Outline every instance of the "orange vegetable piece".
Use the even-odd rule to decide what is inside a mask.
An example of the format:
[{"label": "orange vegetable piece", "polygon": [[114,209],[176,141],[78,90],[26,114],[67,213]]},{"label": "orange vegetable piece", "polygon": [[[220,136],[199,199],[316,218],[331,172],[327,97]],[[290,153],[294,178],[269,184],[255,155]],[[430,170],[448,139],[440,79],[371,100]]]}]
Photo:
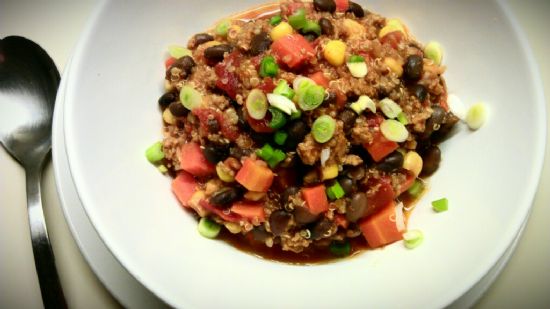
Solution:
[{"label": "orange vegetable piece", "polygon": [[373,248],[380,247],[402,239],[402,231],[398,230],[396,222],[395,209],[395,205],[393,201],[378,212],[368,217],[363,219],[359,222],[359,226],[363,234],[369,245]]},{"label": "orange vegetable piece", "polygon": [[307,206],[312,214],[316,215],[326,211],[329,209],[329,205],[327,197],[325,192],[326,188],[323,184],[312,187],[302,188],[301,192]]},{"label": "orange vegetable piece", "polygon": [[235,177],[236,181],[243,185],[247,189],[251,191],[262,192],[267,192],[271,186],[274,178],[274,173],[266,166],[260,163],[259,161],[248,158],[244,162],[242,168],[240,169]]}]

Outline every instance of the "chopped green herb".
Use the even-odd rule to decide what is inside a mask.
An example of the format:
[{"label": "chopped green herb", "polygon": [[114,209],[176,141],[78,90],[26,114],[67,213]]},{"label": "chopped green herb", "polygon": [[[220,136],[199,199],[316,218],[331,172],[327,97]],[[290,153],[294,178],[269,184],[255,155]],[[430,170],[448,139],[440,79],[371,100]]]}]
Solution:
[{"label": "chopped green herb", "polygon": [[345,194],[345,192],[339,183],[336,181],[334,184],[326,189],[327,196],[332,200],[336,200],[344,196]]},{"label": "chopped green herb", "polygon": [[262,90],[258,89],[253,89],[247,97],[245,104],[248,114],[252,119],[260,120],[264,118],[266,114],[268,109],[268,105],[266,97]]},{"label": "chopped green herb", "polygon": [[349,59],[348,63],[349,62],[351,63],[364,62],[364,60],[365,62],[364,57],[357,55],[352,55]]},{"label": "chopped green herb", "polygon": [[274,135],[274,140],[276,144],[280,145],[284,145],[285,142],[289,134],[283,131],[277,131]]},{"label": "chopped green herb", "polygon": [[448,202],[447,198],[443,198],[438,200],[432,201],[432,206],[434,210],[434,211],[439,212],[447,211],[448,209]]},{"label": "chopped green herb", "polygon": [[316,108],[321,105],[324,99],[325,95],[325,91],[323,87],[319,85],[313,84],[306,85],[305,89],[302,82],[299,87],[298,94],[299,99],[298,104],[302,110],[307,111],[312,110]]},{"label": "chopped green herb", "polygon": [[155,143],[148,148],[147,149],[145,153],[146,157],[149,162],[154,164],[160,162],[165,157],[164,153],[162,149],[162,141],[161,143],[160,141]]},{"label": "chopped green herb", "polygon": [[400,112],[397,116],[397,120],[404,125],[407,125],[409,123],[408,120],[408,119],[405,113],[404,112]]},{"label": "chopped green herb", "polygon": [[301,8],[297,10],[292,15],[288,17],[288,21],[289,23],[293,28],[298,30],[303,28],[306,24],[307,22],[305,14],[305,9]]},{"label": "chopped green herb", "polygon": [[407,191],[412,197],[417,198],[422,193],[424,189],[424,185],[419,179],[415,180],[413,184]]},{"label": "chopped green herb", "polygon": [[407,249],[413,249],[417,247],[422,243],[424,238],[423,233],[419,230],[409,230],[403,234],[404,243]]},{"label": "chopped green herb", "polygon": [[224,19],[216,25],[215,31],[217,35],[224,36],[224,37],[226,36],[231,25],[231,21],[228,19]]},{"label": "chopped green herb", "polygon": [[282,19],[281,15],[276,15],[272,17],[271,17],[270,21],[270,25],[275,26],[279,24],[282,20]]},{"label": "chopped green herb", "polygon": [[273,156],[274,150],[271,146],[271,145],[266,143],[261,149],[257,150],[256,154],[261,158],[266,161],[270,159]]},{"label": "chopped green herb", "polygon": [[285,114],[280,109],[273,107],[269,107],[268,111],[269,110],[272,116],[271,120],[269,123],[269,127],[273,129],[279,129],[285,125],[287,120]]},{"label": "chopped green herb", "polygon": [[163,173],[163,174],[167,172],[168,172],[168,170],[166,166],[165,165],[162,165],[158,166],[158,168],[159,172]]},{"label": "chopped green herb", "polygon": [[318,118],[313,122],[312,126],[311,133],[316,141],[320,143],[324,143],[328,141],[333,137],[336,127],[336,121],[331,117],[327,115],[323,115]]},{"label": "chopped green herb", "polygon": [[288,99],[292,99],[294,97],[295,93],[294,91],[288,84],[285,80],[281,79],[273,91],[274,94],[278,94],[287,97]]},{"label": "chopped green herb", "polygon": [[202,217],[199,222],[198,227],[199,234],[207,238],[216,238],[218,235],[221,229],[221,225],[218,224],[212,220],[205,217]]},{"label": "chopped green herb", "polygon": [[277,75],[279,67],[278,66],[273,56],[266,56],[261,60],[260,67],[260,71],[259,73],[261,77],[274,77]]},{"label": "chopped green herb", "polygon": [[274,168],[281,162],[286,159],[286,154],[281,150],[276,148],[271,157],[271,158],[267,160],[268,165],[272,168]]},{"label": "chopped green herb", "polygon": [[302,114],[301,110],[296,110],[296,111],[291,113],[290,118],[292,120],[300,119],[302,115]]},{"label": "chopped green herb", "polygon": [[321,35],[321,29],[320,25],[316,22],[311,20],[307,20],[301,31],[303,34],[314,33],[318,36]]},{"label": "chopped green herb", "polygon": [[341,242],[343,241],[334,241],[330,244],[329,248],[330,252],[334,255],[338,257],[343,257],[347,256],[351,254],[351,246],[349,242],[347,241]]}]

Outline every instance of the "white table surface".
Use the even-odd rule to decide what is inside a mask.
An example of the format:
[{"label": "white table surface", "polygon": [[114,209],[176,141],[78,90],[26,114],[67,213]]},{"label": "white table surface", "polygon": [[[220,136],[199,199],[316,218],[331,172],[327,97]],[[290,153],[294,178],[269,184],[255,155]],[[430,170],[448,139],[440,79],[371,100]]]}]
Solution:
[{"label": "white table surface", "polygon": [[[550,308],[550,190],[544,188],[550,188],[550,152],[547,145],[544,170],[534,202],[532,213],[516,251],[496,281],[476,306],[477,308]],[[39,288],[34,265],[26,211],[25,179],[23,169],[1,148],[0,153],[0,308],[42,308]],[[52,56],[61,73],[94,6],[94,0],[68,0],[1,0],[0,5],[0,38],[10,35],[22,35],[39,43]],[[73,308],[115,308],[120,306],[98,280],[79,251],[64,219],[55,188],[53,168],[50,161],[45,168],[42,184],[45,214],[59,272],[69,307]],[[511,6],[527,36],[540,69],[546,97],[550,99],[550,42],[547,31],[550,27],[550,1],[540,0],[536,1],[512,1]],[[547,118],[550,119],[550,100],[547,99]]]}]

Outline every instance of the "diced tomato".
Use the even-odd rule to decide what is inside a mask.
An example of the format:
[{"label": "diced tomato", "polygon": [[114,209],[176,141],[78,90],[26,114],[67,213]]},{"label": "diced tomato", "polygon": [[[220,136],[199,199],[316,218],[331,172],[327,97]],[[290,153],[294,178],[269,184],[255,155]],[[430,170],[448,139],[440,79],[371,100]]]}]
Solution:
[{"label": "diced tomato", "polygon": [[380,125],[384,120],[385,119],[381,116],[377,114],[368,114],[366,118],[367,118],[367,125],[371,128],[379,127]]},{"label": "diced tomato", "polygon": [[399,231],[396,222],[395,205],[393,200],[378,212],[370,216],[359,221],[359,226],[363,234],[369,245],[373,248],[380,247],[402,239],[402,231]]},{"label": "diced tomato", "polygon": [[231,206],[230,211],[234,213],[239,215],[248,221],[253,222],[257,221],[260,222],[265,222],[265,214],[263,204],[259,203],[254,203],[241,201],[235,203]]},{"label": "diced tomato", "polygon": [[324,87],[325,89],[329,87],[329,81],[325,76],[322,71],[320,71],[309,75],[310,80],[311,79],[317,84]]},{"label": "diced tomato", "polygon": [[234,99],[235,99],[237,92],[239,88],[239,81],[237,76],[234,72],[227,69],[229,67],[233,67],[235,68],[239,66],[242,55],[236,51],[226,57],[223,62],[217,64],[214,69],[215,73],[218,78],[216,82],[216,87],[224,91],[229,96]]},{"label": "diced tomato", "polygon": [[387,177],[383,177],[379,179],[370,179],[367,183],[368,188],[379,188],[375,191],[369,190],[367,193],[367,203],[369,206],[365,215],[365,217],[378,211],[389,203],[393,201],[395,197],[395,193],[391,184],[391,180]]},{"label": "diced tomato", "polygon": [[247,122],[254,131],[260,133],[271,133],[275,131],[270,126],[269,128],[270,118],[269,113],[263,119],[259,120],[253,119],[252,117],[248,116],[246,118]]},{"label": "diced tomato", "polygon": [[326,190],[325,186],[322,184],[312,187],[302,188],[301,192],[304,199],[308,208],[312,214],[316,215],[326,211],[329,209],[329,205],[325,191]]},{"label": "diced tomato", "polygon": [[342,228],[347,229],[349,225],[349,222],[344,215],[340,214],[336,214],[334,217],[334,222],[335,222],[337,226],[341,226]]},{"label": "diced tomato", "polygon": [[272,43],[271,48],[278,62],[287,66],[291,69],[298,67],[307,61],[315,55],[315,51],[309,42],[300,34],[291,34],[278,39]]},{"label": "diced tomato", "polygon": [[349,0],[335,0],[336,6],[336,11],[339,12],[344,12],[348,10],[349,6]]},{"label": "diced tomato", "polygon": [[400,195],[409,189],[413,184],[416,178],[412,172],[407,170],[404,170],[405,175],[406,177],[404,181],[399,185],[399,188],[397,192],[396,193],[396,197]]},{"label": "diced tomato", "polygon": [[378,131],[375,131],[373,135],[373,139],[371,143],[364,144],[364,146],[367,150],[375,162],[379,162],[387,156],[398,148],[398,144],[396,142],[388,140]]},{"label": "diced tomato", "polygon": [[394,31],[389,33],[388,33],[381,38],[380,41],[383,44],[389,44],[393,49],[397,49],[399,44],[403,39],[404,36],[402,31]]},{"label": "diced tomato", "polygon": [[179,156],[180,165],[183,170],[195,176],[202,177],[210,175],[215,172],[215,166],[211,163],[207,161],[198,143],[193,142],[187,143],[181,146]]},{"label": "diced tomato", "polygon": [[183,206],[188,207],[188,202],[193,194],[197,191],[197,183],[193,176],[188,173],[184,171],[180,171],[175,179],[173,180],[171,185],[173,193],[174,193],[179,201]]},{"label": "diced tomato", "polygon": [[229,222],[237,222],[241,220],[242,218],[241,216],[235,213],[231,212],[224,212],[224,210],[218,208],[209,203],[208,201],[203,199],[199,201],[199,205],[204,209],[210,213],[212,213],[218,216],[222,219]]},{"label": "diced tomato", "polygon": [[211,108],[196,108],[191,112],[198,117],[201,124],[201,128],[206,131],[208,131],[208,120],[211,115],[215,118],[219,125],[221,133],[227,138],[232,141],[236,140],[239,134],[237,126],[231,125],[225,120],[222,113]]},{"label": "diced tomato", "polygon": [[343,109],[345,106],[347,102],[347,97],[345,93],[339,90],[338,89],[335,93],[336,97],[336,104],[338,108],[339,109]]},{"label": "diced tomato", "polygon": [[173,57],[169,57],[169,58],[165,60],[165,67],[166,69],[170,68],[170,67],[176,60],[177,59]]},{"label": "diced tomato", "polygon": [[263,164],[259,161],[248,158],[244,162],[242,167],[235,176],[235,180],[245,187],[247,189],[251,191],[262,192],[267,192],[271,186],[274,178],[274,174],[267,166]]},{"label": "diced tomato", "polygon": [[260,89],[265,93],[272,93],[276,86],[273,81],[272,78],[268,77],[262,81],[258,87]]}]

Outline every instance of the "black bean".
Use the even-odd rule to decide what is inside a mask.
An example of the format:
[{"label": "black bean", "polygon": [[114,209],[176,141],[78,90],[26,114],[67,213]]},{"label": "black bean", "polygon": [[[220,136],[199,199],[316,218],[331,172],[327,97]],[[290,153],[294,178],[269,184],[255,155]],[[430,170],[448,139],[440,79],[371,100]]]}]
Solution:
[{"label": "black bean", "polygon": [[230,155],[235,158],[240,159],[245,156],[246,156],[250,153],[250,149],[246,149],[239,147],[231,147],[230,150]]},{"label": "black bean", "polygon": [[272,136],[271,134],[255,132],[255,131],[252,130],[248,132],[250,137],[259,145],[259,147],[263,146],[264,144],[272,141]]},{"label": "black bean", "polygon": [[342,121],[344,125],[344,130],[346,133],[348,132],[354,127],[357,116],[357,113],[349,109],[345,109],[345,110],[341,112],[338,116],[338,119]]},{"label": "black bean", "polygon": [[351,197],[351,202],[346,205],[346,219],[351,222],[355,222],[364,216],[366,211],[368,207],[368,203],[367,196],[364,192],[357,192]]},{"label": "black bean", "polygon": [[410,89],[410,90],[414,96],[416,96],[420,102],[424,102],[428,94],[427,88],[424,86],[420,84],[414,84]]},{"label": "black bean", "polygon": [[258,241],[259,242],[263,242],[271,236],[265,229],[263,225],[260,226],[255,228],[251,231],[254,240]]},{"label": "black bean", "polygon": [[306,33],[308,34],[304,34],[304,38],[309,42],[313,42],[317,37],[318,36],[314,33]]},{"label": "black bean", "polygon": [[220,129],[219,124],[217,120],[218,119],[213,118],[209,118],[207,121],[207,127],[209,132],[212,133],[218,133]]},{"label": "black bean", "polygon": [[339,183],[343,190],[344,190],[345,194],[349,194],[353,192],[354,190],[354,181],[351,179],[347,177],[340,177],[338,180]]},{"label": "black bean", "polygon": [[330,237],[333,232],[334,232],[336,228],[335,223],[325,218],[315,224],[311,231],[311,237],[312,239],[317,240],[323,238]]},{"label": "black bean", "polygon": [[353,180],[357,180],[356,181],[363,179],[365,176],[365,168],[361,166],[355,166],[357,167],[353,167],[346,172],[347,176]]},{"label": "black bean", "polygon": [[445,117],[445,121],[444,122],[440,127],[440,129],[432,134],[431,138],[434,143],[438,143],[444,140],[449,134],[453,128],[455,124],[459,121],[459,118],[450,112],[448,112]]},{"label": "black bean", "polygon": [[335,12],[336,8],[336,4],[334,0],[313,0],[314,8],[318,11],[330,12],[331,13]]},{"label": "black bean", "polygon": [[272,232],[275,236],[279,236],[283,234],[288,228],[292,218],[291,214],[285,211],[281,210],[277,210],[270,215],[269,219],[270,227]]},{"label": "black bean", "polygon": [[214,40],[214,38],[212,35],[205,33],[199,33],[194,36],[194,47],[195,47],[204,43]]},{"label": "black bean", "polygon": [[307,207],[301,206],[295,206],[294,209],[293,213],[296,223],[301,224],[308,224],[313,222],[317,219],[318,215],[315,215],[310,212]]},{"label": "black bean", "polygon": [[222,61],[224,58],[224,54],[227,53],[231,52],[232,48],[229,44],[218,44],[220,45],[216,45],[206,48],[204,52],[204,57],[210,61],[214,62],[215,63]]},{"label": "black bean", "polygon": [[168,93],[164,93],[158,100],[158,102],[159,106],[163,109],[167,107],[173,102],[177,100],[178,96],[179,95],[175,92],[166,92]]},{"label": "black bean", "polygon": [[234,187],[225,187],[212,194],[209,200],[209,203],[216,206],[227,206],[238,199],[240,197],[240,193],[238,189]]},{"label": "black bean", "polygon": [[423,73],[423,59],[421,56],[415,55],[410,55],[409,57],[408,55],[404,68],[404,78],[410,81],[416,81],[420,79]]},{"label": "black bean", "polygon": [[378,169],[386,172],[390,172],[402,167],[404,159],[404,157],[401,152],[397,151],[394,151],[394,152],[385,157],[383,161],[380,163],[376,165]]},{"label": "black bean", "polygon": [[171,103],[168,108],[173,115],[177,117],[182,117],[187,115],[188,114],[188,110],[178,101],[174,101],[176,102]]},{"label": "black bean", "polygon": [[430,117],[426,120],[425,125],[425,129],[421,136],[424,138],[428,138],[435,131],[439,130],[441,125],[444,121],[445,119],[446,111],[441,107],[437,105],[435,105],[431,107],[433,111]]},{"label": "black bean", "polygon": [[287,140],[285,142],[286,146],[291,148],[296,147],[296,145],[303,141],[303,140],[308,133],[309,133],[309,129],[307,125],[304,121],[300,120],[296,120],[287,125],[287,130],[286,130],[288,134]]},{"label": "black bean", "polygon": [[334,34],[334,28],[332,24],[329,19],[323,17],[319,19],[319,24],[321,28],[321,33],[324,35],[329,35],[329,36]]},{"label": "black bean", "polygon": [[354,14],[356,18],[361,18],[365,16],[365,13],[362,7],[358,4],[354,2],[350,1],[349,2],[349,6],[347,12],[350,12]]},{"label": "black bean", "polygon": [[172,68],[177,68],[181,70],[180,77],[181,78],[185,78],[189,76],[192,72],[193,67],[196,65],[192,57],[188,56],[184,56],[184,57],[177,59],[170,67],[166,72],[166,79],[170,79],[172,77],[170,77],[172,73]]},{"label": "black bean", "polygon": [[299,188],[294,186],[291,186],[286,188],[281,196],[280,202],[283,204],[285,204],[289,201],[289,197],[299,192],[300,190]]},{"label": "black bean", "polygon": [[421,176],[425,176],[424,177],[432,175],[438,168],[441,160],[441,151],[436,145],[432,145],[426,149],[421,155],[423,161],[423,165],[421,173]]},{"label": "black bean", "polygon": [[215,164],[227,158],[228,157],[230,152],[228,147],[225,145],[209,144],[203,149],[203,153],[208,161],[214,164]]},{"label": "black bean", "polygon": [[250,45],[250,54],[254,56],[259,54],[269,49],[270,47],[272,42],[270,37],[266,32],[262,32],[260,33],[255,35],[252,39]]},{"label": "black bean", "polygon": [[330,105],[328,104],[332,104],[336,102],[336,94],[333,92],[329,91],[325,97],[323,101],[323,104]]}]

